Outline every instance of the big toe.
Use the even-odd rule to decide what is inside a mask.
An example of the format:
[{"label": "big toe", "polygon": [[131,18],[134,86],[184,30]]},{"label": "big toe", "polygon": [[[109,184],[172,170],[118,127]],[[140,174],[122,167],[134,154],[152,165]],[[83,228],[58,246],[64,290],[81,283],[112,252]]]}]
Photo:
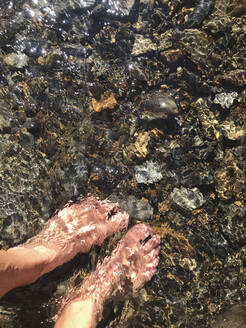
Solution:
[{"label": "big toe", "polygon": [[143,224],[137,224],[128,231],[125,237],[125,241],[130,245],[128,246],[137,246],[137,247],[141,245],[143,246],[147,244],[148,241],[152,239],[152,237],[154,234],[152,229],[150,226]]}]

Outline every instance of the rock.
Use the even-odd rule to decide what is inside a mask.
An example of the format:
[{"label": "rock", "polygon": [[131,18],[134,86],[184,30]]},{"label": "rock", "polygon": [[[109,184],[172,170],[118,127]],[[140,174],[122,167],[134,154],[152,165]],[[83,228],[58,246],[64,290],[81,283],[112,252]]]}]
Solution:
[{"label": "rock", "polygon": [[158,163],[151,161],[147,161],[145,164],[141,165],[135,167],[135,176],[138,183],[149,184],[157,182],[162,179],[162,177],[161,168]]},{"label": "rock", "polygon": [[225,237],[230,243],[234,248],[239,248],[243,245],[245,245],[246,239],[246,224],[245,219],[246,211],[246,207],[245,205],[240,203],[241,202],[235,202],[235,203],[227,206],[222,203],[220,205],[220,210],[224,215],[222,219],[221,220],[221,229]]},{"label": "rock", "polygon": [[132,195],[129,196],[125,199],[119,200],[120,205],[122,210],[126,211],[132,218],[140,220],[147,220],[152,218],[153,216],[154,211],[151,205],[146,201],[141,200]]},{"label": "rock", "polygon": [[122,0],[124,1],[116,0],[110,1],[104,0],[103,2],[105,5],[106,9],[106,13],[115,18],[115,19],[124,17],[129,16],[133,6],[135,2],[135,0]]},{"label": "rock", "polygon": [[7,106],[4,101],[0,100],[0,133],[9,133],[11,129],[11,121],[12,117],[11,112],[7,110],[8,106]]},{"label": "rock", "polygon": [[220,314],[218,316],[211,324],[211,328],[246,328],[246,305],[244,304],[235,304],[227,308]]},{"label": "rock", "polygon": [[218,126],[222,129],[222,130],[225,137],[231,140],[239,140],[245,135],[245,131],[243,126],[236,126],[233,121],[224,121],[223,123]]},{"label": "rock", "polygon": [[161,92],[157,92],[148,97],[148,99],[143,100],[140,105],[140,111],[141,115],[143,118],[147,118],[149,120],[160,119],[164,119],[164,120],[170,117],[174,116],[178,114],[178,109],[176,104],[172,97],[169,94]]},{"label": "rock", "polygon": [[137,33],[135,40],[132,51],[132,55],[135,56],[141,55],[152,51],[156,51],[157,49],[157,44],[152,42],[152,40],[143,36],[144,35],[138,34]]},{"label": "rock", "polygon": [[24,148],[18,143],[12,140],[11,135],[4,134],[0,141],[1,148],[0,157],[0,205],[1,209],[0,220],[0,248],[19,244],[39,231],[43,224],[50,216],[53,209],[52,207],[54,199],[53,178],[52,172],[48,170],[48,161],[43,154],[38,151],[33,147],[28,146]]},{"label": "rock", "polygon": [[238,160],[234,153],[230,149],[226,149],[223,155],[223,158],[219,158],[217,167],[214,173],[215,187],[218,194],[219,198],[223,199],[227,199],[234,198],[238,195],[243,192],[245,185],[245,173],[242,167],[242,162]]},{"label": "rock", "polygon": [[218,81],[226,82],[227,83],[234,86],[242,86],[246,85],[246,70],[244,69],[237,69],[225,73],[217,77]]},{"label": "rock", "polygon": [[124,148],[123,150],[123,154],[126,159],[133,160],[137,158],[145,158],[148,154],[149,153],[148,149],[148,145],[151,138],[148,132],[140,132],[137,136],[137,137],[134,143],[131,143]]},{"label": "rock", "polygon": [[194,188],[190,189],[191,188],[180,187],[182,188],[174,188],[171,194],[170,195],[171,199],[178,205],[183,208],[189,210],[193,210],[202,206],[206,201],[202,194],[199,190],[198,188]]},{"label": "rock", "polygon": [[212,174],[208,171],[205,171],[205,172],[192,169],[193,170],[187,170],[181,174],[181,184],[189,188],[196,186],[212,184],[214,181]]},{"label": "rock", "polygon": [[20,52],[16,52],[18,53],[11,53],[3,58],[6,64],[13,66],[17,68],[22,68],[27,65],[29,59],[28,56]]},{"label": "rock", "polygon": [[245,15],[246,13],[246,4],[245,0],[232,0],[234,1],[230,1],[228,8],[227,6],[227,11],[228,15],[235,17],[239,17]]},{"label": "rock", "polygon": [[60,182],[66,194],[66,198],[70,200],[73,196],[77,196],[80,194],[80,190],[81,186],[85,185],[85,181],[88,180],[88,169],[86,161],[83,155],[79,154],[76,159],[63,164],[59,173],[60,175]]},{"label": "rock", "polygon": [[117,104],[114,93],[110,91],[107,91],[103,94],[102,94],[99,101],[94,98],[92,98],[92,109],[97,112],[100,112],[105,109],[113,109]]},{"label": "rock", "polygon": [[125,174],[124,168],[119,165],[115,165],[111,160],[106,161],[106,162],[99,158],[95,158],[91,157],[86,159],[88,160],[87,161],[90,175],[89,176],[89,180],[90,188],[93,188],[93,186],[96,186],[105,191],[108,193],[112,192],[112,190],[123,178]]},{"label": "rock", "polygon": [[181,44],[183,45],[183,48],[189,57],[195,64],[199,65],[204,64],[206,65],[209,56],[213,50],[213,46],[210,41],[207,34],[204,32],[200,30],[196,29],[186,29],[182,31],[178,30],[177,29],[175,37],[179,39]]},{"label": "rock", "polygon": [[214,15],[212,19],[204,25],[204,29],[207,31],[208,31],[213,34],[229,31],[230,30],[232,25],[231,22],[230,18],[226,15],[221,15],[221,14],[219,15]]},{"label": "rock", "polygon": [[236,92],[227,93],[221,92],[223,93],[216,94],[214,101],[215,104],[220,104],[222,108],[229,109],[232,105],[234,101],[238,96],[238,93]]},{"label": "rock", "polygon": [[173,30],[169,30],[164,33],[162,33],[158,39],[159,44],[158,45],[158,49],[159,51],[168,49],[172,48],[173,44]]},{"label": "rock", "polygon": [[199,0],[201,1],[197,1],[197,3],[194,9],[191,13],[188,18],[188,26],[192,27],[199,26],[201,25],[204,19],[208,17],[211,13],[214,7],[215,0]]}]

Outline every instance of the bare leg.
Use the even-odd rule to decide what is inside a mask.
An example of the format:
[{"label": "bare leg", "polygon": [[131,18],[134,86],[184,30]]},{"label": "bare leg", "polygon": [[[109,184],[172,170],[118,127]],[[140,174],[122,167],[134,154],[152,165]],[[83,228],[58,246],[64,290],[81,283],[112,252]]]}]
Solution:
[{"label": "bare leg", "polygon": [[55,328],[94,328],[101,319],[104,304],[106,300],[114,296],[130,294],[134,293],[137,289],[141,288],[155,274],[159,259],[158,259],[160,236],[154,235],[150,227],[143,224],[140,224],[133,227],[120,242],[110,257],[106,258],[103,263],[98,265],[95,272],[91,276],[85,280],[81,286],[75,289],[71,288],[63,300],[62,309],[58,315],[60,316],[56,323]]},{"label": "bare leg", "polygon": [[46,223],[42,231],[34,237],[30,239],[24,244],[5,251],[0,251],[0,297],[15,287],[34,282],[42,275],[70,260],[79,252],[88,252],[93,245],[101,245],[105,238],[119,230],[127,228],[128,222],[128,214],[119,212],[119,204],[113,204],[107,201],[98,201],[93,197],[89,197],[73,204],[70,203]]}]

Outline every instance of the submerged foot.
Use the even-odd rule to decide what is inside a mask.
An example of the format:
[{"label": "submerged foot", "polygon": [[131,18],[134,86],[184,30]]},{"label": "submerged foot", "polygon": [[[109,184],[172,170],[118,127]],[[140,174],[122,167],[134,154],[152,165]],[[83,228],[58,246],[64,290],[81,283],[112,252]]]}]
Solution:
[{"label": "submerged foot", "polygon": [[46,272],[53,270],[56,267],[72,259],[78,252],[88,252],[93,245],[101,245],[105,238],[120,230],[127,228],[129,217],[127,213],[119,212],[119,204],[114,204],[106,200],[100,201],[91,196],[74,203],[69,203],[52,218],[46,223],[42,231],[34,237],[30,239],[24,244],[18,247],[33,248],[43,256],[49,256],[51,260],[47,262]]},{"label": "submerged foot", "polygon": [[[60,312],[65,308],[64,312],[66,313],[66,308],[71,308],[71,304],[75,304],[78,308],[85,309],[89,312],[89,308],[88,303],[93,309],[93,315],[96,323],[101,319],[104,304],[106,300],[115,296],[130,294],[134,293],[138,289],[142,287],[155,274],[159,259],[159,247],[160,239],[158,235],[154,235],[152,230],[149,226],[142,224],[138,224],[128,231],[124,238],[120,241],[110,257],[105,258],[102,264],[98,265],[94,273],[85,280],[80,287],[70,288],[63,300]],[[66,320],[61,317],[55,327],[63,327],[62,321]],[[93,323],[87,327],[94,327]]]}]

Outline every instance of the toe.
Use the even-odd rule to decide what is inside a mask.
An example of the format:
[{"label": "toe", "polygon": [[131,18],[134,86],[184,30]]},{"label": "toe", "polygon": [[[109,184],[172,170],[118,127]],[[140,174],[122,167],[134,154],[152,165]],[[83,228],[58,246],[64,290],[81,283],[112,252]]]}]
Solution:
[{"label": "toe", "polygon": [[158,235],[154,235],[152,236],[144,243],[142,245],[143,248],[145,253],[146,254],[150,252],[154,249],[158,247],[160,243],[160,237]]},{"label": "toe", "polygon": [[137,243],[137,241],[142,243],[148,237],[153,235],[153,230],[148,226],[144,224],[137,224],[128,231],[126,235],[126,238],[134,239]]}]

